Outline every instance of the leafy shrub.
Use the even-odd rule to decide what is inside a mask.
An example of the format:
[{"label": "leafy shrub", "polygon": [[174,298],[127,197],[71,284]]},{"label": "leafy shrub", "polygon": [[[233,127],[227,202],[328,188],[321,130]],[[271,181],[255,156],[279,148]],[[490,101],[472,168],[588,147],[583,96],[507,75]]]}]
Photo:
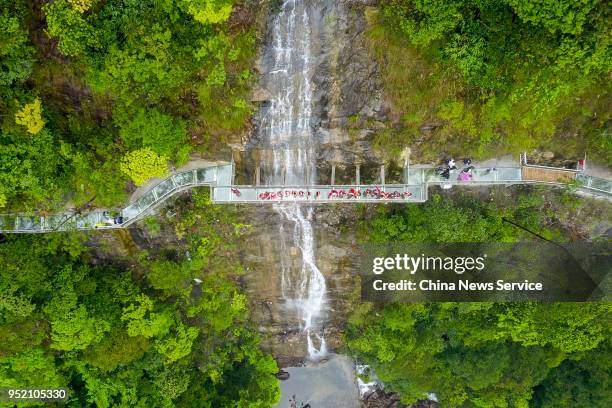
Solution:
[{"label": "leafy shrub", "polygon": [[165,177],[168,173],[168,166],[166,158],[157,154],[149,148],[142,148],[131,152],[126,155],[120,165],[121,171],[131,178],[137,186],[139,186],[145,183],[150,179],[154,177]]}]

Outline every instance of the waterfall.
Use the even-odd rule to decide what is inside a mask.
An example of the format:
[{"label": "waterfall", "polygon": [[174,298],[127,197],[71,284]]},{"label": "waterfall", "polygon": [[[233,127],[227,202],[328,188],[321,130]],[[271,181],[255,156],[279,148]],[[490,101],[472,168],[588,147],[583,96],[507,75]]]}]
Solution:
[{"label": "waterfall", "polygon": [[[271,150],[268,162],[264,163],[265,181],[271,185],[303,185],[314,184],[316,177],[316,146],[312,129],[312,70],[311,57],[312,37],[310,17],[305,2],[297,0],[288,0],[283,3],[281,10],[272,23],[270,32],[271,40],[264,53],[264,85],[271,95],[271,101],[260,111],[259,139]],[[316,264],[314,231],[312,223],[313,209],[294,204],[275,204],[274,209],[280,215],[279,231],[281,263],[281,293],[287,305],[296,311],[307,340],[309,357],[313,360],[318,360],[327,353],[325,340],[321,328],[321,321],[326,295],[326,281]],[[301,259],[297,266],[292,262],[290,248],[298,248]]]}]

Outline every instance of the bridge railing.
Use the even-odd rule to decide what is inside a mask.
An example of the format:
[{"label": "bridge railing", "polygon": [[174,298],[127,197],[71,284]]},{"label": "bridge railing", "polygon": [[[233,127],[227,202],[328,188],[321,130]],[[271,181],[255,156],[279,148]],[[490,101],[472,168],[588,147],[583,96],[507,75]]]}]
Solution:
[{"label": "bridge railing", "polygon": [[576,178],[579,183],[581,188],[597,193],[602,193],[609,196],[612,195],[612,181],[597,177],[583,174],[578,174]]},{"label": "bridge railing", "polygon": [[233,177],[233,164],[227,164],[179,172],[162,181],[130,205],[121,211],[124,224],[129,225],[163,201],[168,197],[180,191],[188,189],[197,186],[230,185]]},{"label": "bridge railing", "polygon": [[427,198],[427,192],[423,185],[387,184],[385,185],[307,185],[267,186],[216,186],[213,190],[213,202],[218,203],[272,203],[285,202],[318,203],[341,202],[424,202]]},{"label": "bridge railing", "polygon": [[449,184],[472,185],[509,184],[521,183],[522,179],[521,167],[498,167],[474,168],[471,173],[473,178],[468,181],[459,180],[460,170],[451,170],[448,179],[444,178],[434,167],[428,167],[426,168],[412,168],[407,170],[406,175],[408,184],[417,184],[424,183],[434,185]]}]

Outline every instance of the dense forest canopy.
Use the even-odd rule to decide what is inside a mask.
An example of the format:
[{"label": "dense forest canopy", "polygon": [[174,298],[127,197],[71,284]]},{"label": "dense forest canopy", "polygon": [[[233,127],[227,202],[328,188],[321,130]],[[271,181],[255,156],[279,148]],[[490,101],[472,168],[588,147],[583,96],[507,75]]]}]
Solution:
[{"label": "dense forest canopy", "polygon": [[612,66],[612,17],[609,5],[606,1],[545,0],[531,1],[496,0],[387,0],[370,18],[372,28],[370,34],[373,52],[386,67],[384,71],[386,90],[391,97],[404,128],[382,135],[381,146],[388,142],[399,146],[415,140],[422,123],[434,123],[438,129],[426,146],[468,151],[481,156],[524,149],[545,148],[579,157],[586,153],[608,163],[612,149],[610,133],[610,97],[609,77]]},{"label": "dense forest canopy", "polygon": [[[493,303],[448,303],[398,303],[376,306],[371,303],[362,303],[351,316],[347,330],[347,348],[362,361],[370,365],[389,390],[399,392],[403,402],[410,404],[426,398],[433,391],[443,407],[567,407],[574,406],[607,407],[611,400],[609,378],[612,369],[610,303],[547,303],[525,302]],[[503,219],[509,220],[549,239],[567,240],[568,234],[560,227],[563,209],[575,205],[575,199],[554,197],[561,204],[552,208],[541,193],[525,191],[515,203],[497,199],[487,202],[468,196],[455,198],[436,196],[429,202],[419,206],[381,208],[371,221],[362,227],[371,242],[512,242],[539,239]]]},{"label": "dense forest canopy", "polygon": [[[119,207],[132,189],[185,163],[194,151],[221,156],[219,146],[243,129],[254,109],[247,95],[257,78],[253,60],[258,47],[254,17],[260,5],[277,6],[279,1],[197,0],[0,0],[0,212],[55,211],[65,205]],[[106,256],[105,237],[64,234],[0,237],[0,387],[66,387],[71,391],[68,406],[125,406],[269,407],[279,400],[276,362],[259,348],[260,338],[249,320],[248,300],[239,288],[240,265],[236,245],[245,226],[237,223],[233,210],[209,205],[206,195],[196,191],[166,222],[178,244],[123,256]],[[486,157],[533,148],[551,149],[574,158],[587,155],[612,165],[610,72],[612,61],[612,9],[604,0],[384,0],[367,9],[369,49],[378,63],[393,118],[377,132],[373,143],[395,157],[408,145],[426,162],[442,152]],[[371,305],[358,305],[347,326],[347,350],[372,367],[390,390],[400,391],[403,401],[409,404],[433,391],[444,406],[503,407],[610,407],[610,304],[463,303]],[[512,242],[534,238],[504,220],[509,219],[552,240],[568,239],[557,208],[525,189],[513,203],[435,196],[426,204],[383,208],[363,225],[361,240],[427,242]],[[571,208],[576,203],[566,194],[554,196],[557,204]],[[144,222],[150,233],[162,228],[154,218]],[[236,16],[239,6],[248,11]]]},{"label": "dense forest canopy", "polygon": [[425,399],[433,391],[443,407],[569,407],[574,406],[605,407],[610,403],[609,384],[611,348],[610,339],[610,304],[559,303],[555,304],[518,303],[497,304],[482,302],[477,303],[392,304],[380,309],[371,310],[371,304],[364,304],[351,320],[348,345],[352,351],[372,366],[389,390],[400,392],[403,402],[410,403]]},{"label": "dense forest canopy", "polygon": [[54,209],[69,197],[76,206],[90,201],[102,205],[119,205],[125,197],[126,182],[142,183],[151,177],[164,174],[170,160],[176,166],[185,162],[194,148],[204,152],[211,137],[222,138],[240,129],[251,114],[251,105],[245,98],[253,78],[251,68],[255,42],[254,28],[244,23],[228,23],[234,0],[178,1],[95,0],[17,1],[1,0],[0,7],[0,207],[20,207],[24,209]]},{"label": "dense forest canopy", "polygon": [[[178,209],[181,220],[172,226],[185,244],[158,248],[155,253],[137,252],[126,258],[111,257],[105,260],[99,256],[108,249],[80,234],[61,234],[12,236],[0,245],[0,387],[35,388],[67,388],[70,396],[68,406],[178,407],[269,407],[279,400],[276,361],[259,349],[259,336],[248,320],[248,301],[238,288],[236,279],[242,273],[239,263],[231,255],[244,227],[235,221],[234,213],[218,206],[210,206],[206,194],[195,193],[193,200]],[[149,229],[156,231],[154,220]]]}]

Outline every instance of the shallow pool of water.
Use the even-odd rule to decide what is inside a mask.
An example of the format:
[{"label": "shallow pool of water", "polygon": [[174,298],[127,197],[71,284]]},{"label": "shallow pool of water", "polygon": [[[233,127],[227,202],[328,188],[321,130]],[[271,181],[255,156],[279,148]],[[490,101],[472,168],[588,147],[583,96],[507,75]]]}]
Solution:
[{"label": "shallow pool of water", "polygon": [[344,355],[330,355],[328,360],[322,363],[312,364],[301,367],[291,367],[283,369],[291,374],[289,379],[281,382],[281,403],[275,407],[282,408],[291,408],[290,400],[295,396],[298,408],[309,403],[311,408],[359,408],[358,389],[356,383],[356,378],[353,361]]}]

